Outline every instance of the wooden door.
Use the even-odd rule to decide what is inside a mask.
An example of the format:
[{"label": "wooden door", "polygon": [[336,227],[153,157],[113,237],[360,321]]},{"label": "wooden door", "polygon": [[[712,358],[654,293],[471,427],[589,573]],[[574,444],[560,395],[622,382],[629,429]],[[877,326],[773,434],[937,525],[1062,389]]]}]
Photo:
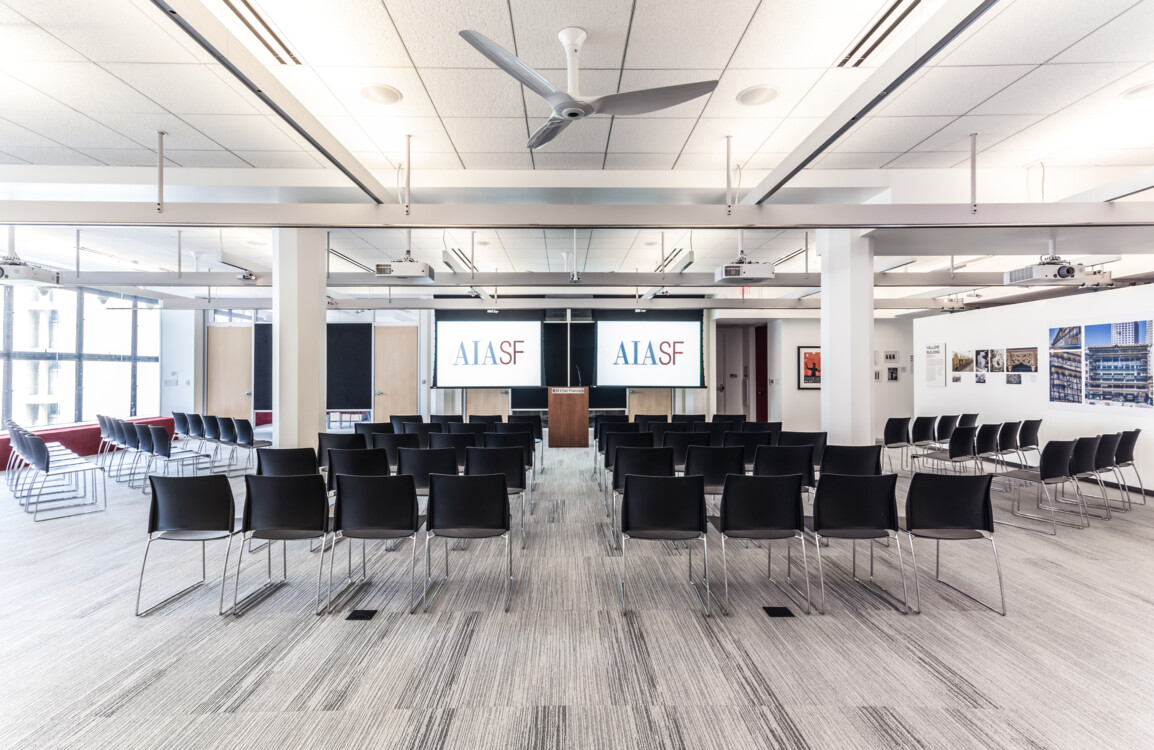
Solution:
[{"label": "wooden door", "polygon": [[385,422],[391,415],[418,414],[418,328],[414,326],[379,326],[374,328],[374,397],[373,401],[374,421]]},{"label": "wooden door", "polygon": [[509,389],[493,388],[486,388],[482,389],[466,389],[466,412],[465,416],[466,422],[470,415],[489,415],[500,414],[504,421],[508,421],[510,393]]},{"label": "wooden door", "polygon": [[209,326],[207,330],[207,355],[206,372],[207,396],[206,413],[215,416],[250,419],[252,410],[252,380],[253,332],[251,327]]},{"label": "wooden door", "polygon": [[671,412],[671,388],[643,388],[635,389],[631,388],[628,392],[628,413],[631,420],[636,414],[657,415],[663,414],[669,416]]}]

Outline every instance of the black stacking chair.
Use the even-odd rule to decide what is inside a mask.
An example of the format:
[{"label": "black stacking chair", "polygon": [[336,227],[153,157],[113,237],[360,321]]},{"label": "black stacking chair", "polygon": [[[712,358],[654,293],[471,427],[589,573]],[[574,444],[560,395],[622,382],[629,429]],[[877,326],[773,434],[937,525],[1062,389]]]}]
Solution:
[{"label": "black stacking chair", "polygon": [[739,446],[744,449],[744,460],[746,473],[752,471],[757,449],[762,446],[772,445],[776,434],[772,432],[725,432],[723,438],[723,446],[728,447]]},{"label": "black stacking chair", "polygon": [[956,426],[963,427],[978,426],[978,419],[979,415],[975,413],[963,413],[959,418]]},{"label": "black stacking chair", "polygon": [[[463,423],[464,419],[462,415],[437,415],[435,414],[430,416],[430,422],[432,423],[446,425],[452,423]],[[447,431],[446,427],[443,431]]]},{"label": "black stacking chair", "polygon": [[523,450],[524,466],[527,471],[533,468],[533,441],[531,432],[525,431],[512,431],[510,432],[488,432],[483,434],[479,445],[488,448],[511,447],[518,447]]},{"label": "black stacking chair", "polygon": [[[600,459],[599,465],[604,465],[606,447],[605,438],[606,433],[640,433],[640,426],[635,423],[613,420],[607,421],[603,420],[596,426],[595,439],[598,460]],[[598,475],[599,481],[599,489],[604,489],[604,473]]]},{"label": "black stacking chair", "polygon": [[[148,425],[136,423],[130,426],[135,432],[137,437],[138,459],[143,459],[143,470],[140,483],[140,488],[143,494],[146,492],[147,484],[148,467],[153,457],[151,432]],[[130,477],[129,487],[134,486]],[[137,461],[134,461],[133,467],[134,473]]]},{"label": "black stacking chair", "polygon": [[673,414],[671,417],[671,422],[676,423],[693,423],[705,421],[705,414]]},{"label": "black stacking chair", "polygon": [[[914,547],[914,538],[933,539],[935,543],[935,580],[1004,616],[1006,612],[1005,598],[999,559],[994,541],[994,524],[990,492],[992,476],[941,475],[918,473],[911,480],[906,501],[905,526],[910,545],[914,573],[917,602],[916,612],[921,612],[919,572]],[[940,578],[940,541],[959,541],[989,539],[993,553],[1001,598],[1001,611],[995,609]]]},{"label": "black stacking chair", "polygon": [[424,448],[429,448],[429,435],[435,433],[444,433],[443,424],[439,423],[416,423],[408,422],[404,424],[404,434],[414,434],[418,436],[419,447]]},{"label": "black stacking chair", "polygon": [[631,432],[619,432],[613,431],[604,433],[602,442],[604,450],[603,472],[605,477],[603,492],[603,503],[607,517],[611,515],[610,508],[610,495],[613,487],[614,457],[617,447],[654,447],[652,433],[644,432],[639,432],[635,430]]},{"label": "black stacking chair", "polygon": [[[171,412],[174,422],[174,435],[178,437],[186,437],[189,433],[189,423],[186,413]],[[104,421],[103,417],[98,416],[98,420],[104,427]]]},{"label": "black stacking chair", "polygon": [[787,476],[799,473],[803,478],[803,487],[812,488],[816,486],[812,445],[784,446],[764,446],[759,448],[755,456],[753,471],[754,476]]},{"label": "black stacking chair", "polygon": [[778,445],[782,446],[813,445],[813,460],[816,468],[821,465],[823,454],[827,441],[827,432],[807,432],[781,431],[778,440]]},{"label": "black stacking chair", "polygon": [[470,447],[477,447],[478,439],[476,435],[471,433],[454,434],[450,433],[430,433],[429,438],[429,447],[433,449],[443,449],[450,448],[455,451],[459,470],[463,472],[465,465],[466,449]]},{"label": "black stacking chair", "polygon": [[935,429],[937,421],[937,417],[916,417],[913,422],[911,433],[911,439],[914,447],[923,448],[929,448],[934,446],[935,442]]},{"label": "black stacking chair", "polygon": [[317,454],[318,462],[318,468],[324,468],[329,466],[328,451],[332,449],[347,450],[365,449],[363,436],[353,433],[319,433]]},{"label": "black stacking chair", "polygon": [[674,456],[675,471],[684,474],[687,453],[690,446],[711,446],[712,437],[709,433],[699,432],[668,432],[664,434],[662,446],[674,448]]},{"label": "black stacking chair", "polygon": [[992,460],[995,465],[995,473],[998,469],[998,464],[1002,462],[998,441],[1003,427],[1002,423],[992,423],[982,425],[977,429],[974,452],[979,460],[977,471],[981,472],[983,468],[982,460]]},{"label": "black stacking chair", "polygon": [[354,433],[363,436],[364,444],[362,447],[368,448],[372,448],[372,435],[379,433],[394,433],[393,427],[391,422],[360,422],[354,424]]},{"label": "black stacking chair", "polygon": [[1012,456],[1024,468],[1028,468],[1024,457],[1019,448],[1018,438],[1022,422],[1006,422],[1001,425],[998,436],[998,453],[1004,467],[1009,470],[1006,460],[1006,456]]},{"label": "black stacking chair", "polygon": [[1023,421],[1018,436],[1018,448],[1023,457],[1023,462],[1025,462],[1025,451],[1033,451],[1039,453],[1039,461],[1041,461],[1040,444],[1039,439],[1040,427],[1043,420],[1037,419]]},{"label": "black stacking chair", "polygon": [[488,431],[488,425],[484,423],[458,423],[454,422],[447,425],[449,434],[470,434],[475,435],[478,442],[481,440],[481,436]]},{"label": "black stacking chair", "polygon": [[277,449],[273,448],[260,448],[256,450],[257,456],[256,474],[263,476],[293,476],[313,474],[318,474],[317,453],[312,447],[300,448]]},{"label": "black stacking chair", "polygon": [[[420,514],[413,476],[359,475],[337,473],[336,478],[336,499],[333,518],[334,546],[337,537],[362,540],[362,561],[360,577],[356,581],[352,577],[352,548],[349,544],[349,568],[344,590],[334,599],[332,592],[332,577],[336,553],[330,560],[328,596],[328,613],[336,612],[368,582],[366,552],[367,540],[402,540],[409,537],[413,542],[410,576],[410,614],[414,613],[417,605],[415,581],[417,536],[425,518]],[[333,466],[337,464],[339,450],[333,453]]]},{"label": "black stacking chair", "polygon": [[[188,430],[187,437],[191,440],[196,441],[199,445],[199,449],[202,453],[204,449],[205,433],[205,426],[203,418],[199,415],[194,413],[187,413],[186,417],[188,421]],[[120,423],[120,420],[114,420],[114,423]]]},{"label": "black stacking chair", "polygon": [[[1104,500],[1103,505],[1092,505],[1088,502],[1086,493],[1079,493],[1079,500],[1088,517],[1090,508],[1096,508],[1104,511],[1103,516],[1093,516],[1108,521],[1111,517],[1111,509],[1106,497],[1105,487],[1098,473],[1096,463],[1098,451],[1101,441],[1101,436],[1077,438],[1071,458],[1071,473],[1075,480],[1097,481],[1102,494],[1098,496]],[[1058,496],[1059,502],[1065,502],[1063,494]]]},{"label": "black stacking chair", "polygon": [[651,431],[650,424],[663,423],[669,423],[669,419],[667,415],[661,414],[638,414],[633,416],[633,421],[638,424],[641,431]]},{"label": "black stacking chair", "polygon": [[822,474],[826,473],[859,476],[877,476],[882,474],[881,452],[884,446],[878,445],[856,446],[828,445],[824,450],[820,468]]},{"label": "black stacking chair", "polygon": [[470,423],[480,423],[486,425],[487,431],[494,432],[494,425],[504,422],[502,415],[470,415],[467,421]]},{"label": "black stacking chair", "polygon": [[[259,589],[238,600],[240,579],[243,566],[244,544],[240,550],[234,588],[233,616],[238,616],[287,582],[287,541],[321,539],[316,596],[314,611],[319,615],[324,613],[326,607],[321,598],[326,539],[329,523],[329,506],[324,479],[317,473],[293,476],[245,475],[246,499],[241,525],[242,542],[257,539],[266,540],[268,579]],[[276,582],[272,576],[272,545],[280,540],[282,549],[282,578]]]},{"label": "black stacking chair", "polygon": [[[510,415],[508,421],[508,425],[528,425],[531,429],[533,436],[534,443],[543,449],[543,430],[541,414],[531,414],[523,415]],[[534,450],[534,457],[540,457],[538,463],[543,471],[543,451]]]},{"label": "black stacking chair", "polygon": [[782,422],[771,422],[749,421],[743,421],[740,426],[740,432],[769,433],[778,433],[782,431]]},{"label": "black stacking chair", "polygon": [[392,469],[395,474],[399,461],[398,450],[402,448],[413,449],[419,449],[419,439],[417,435],[413,434],[379,433],[373,433],[372,438],[372,448],[383,449],[387,452]]},{"label": "black stacking chair", "polygon": [[741,431],[741,425],[747,420],[746,415],[742,414],[715,414],[711,421],[715,423],[720,422],[726,422],[734,425],[733,431]]},{"label": "black stacking chair", "polygon": [[[689,548],[688,564],[689,582],[697,595],[707,617],[710,613],[709,602],[712,593],[709,588],[708,569],[708,540],[704,491],[704,478],[699,476],[672,477],[631,474],[625,477],[621,510],[621,543],[622,561],[620,586],[622,609],[625,610],[626,556],[626,542],[630,539],[659,540],[672,542],[681,541]],[[700,538],[703,543],[703,572],[704,594],[698,585],[697,574],[692,565],[692,549],[686,542]]]},{"label": "black stacking chair", "polygon": [[[721,498],[719,516],[709,518],[720,534],[725,584],[725,611],[726,615],[730,606],[727,568],[726,539],[731,538],[765,541],[768,550],[767,573],[769,580],[792,602],[793,598],[772,576],[772,540],[787,540],[787,572],[786,582],[800,596],[805,596],[805,612],[810,613],[811,602],[805,540],[805,520],[802,499],[802,474],[784,476],[749,476],[731,475],[726,478]],[[804,594],[793,584],[791,576],[792,568],[791,548],[788,543],[793,538],[800,539],[805,573],[806,589]]]},{"label": "black stacking chair", "polygon": [[741,475],[745,473],[744,448],[740,446],[725,447],[719,446],[690,446],[687,451],[684,473],[685,476],[703,476],[705,481],[704,489],[705,495],[720,495],[727,476],[731,474]]},{"label": "black stacking chair", "polygon": [[[895,493],[897,474],[874,476],[851,476],[823,473],[816,491],[813,506],[813,532],[817,553],[822,602],[819,611],[825,613],[824,576],[821,549],[821,538],[850,539],[853,547],[852,562],[852,574],[855,581],[866,584],[858,579],[856,567],[856,544],[858,540],[894,539],[901,573],[903,592],[901,612],[907,615],[909,610],[904,565],[900,542],[897,537],[899,528]],[[865,584],[865,589],[892,605],[891,598],[879,585],[877,591]],[[869,583],[874,585],[873,564],[874,544],[870,543],[870,568]]]},{"label": "black stacking chair", "polygon": [[950,466],[958,472],[963,465],[970,464],[975,472],[980,471],[980,463],[975,454],[975,439],[978,427],[956,427],[952,431],[945,450],[933,451],[913,455],[914,459],[938,462],[944,466]]},{"label": "black stacking chair", "polygon": [[237,453],[240,446],[236,421],[230,417],[218,417],[219,436],[218,441],[220,447],[228,449],[228,456],[225,462],[225,473],[230,474],[233,467],[237,461]]},{"label": "black stacking chair", "polygon": [[531,424],[509,422],[511,423],[498,423],[492,426],[491,432],[498,434],[528,434],[529,438],[527,443],[529,451],[529,469],[535,469],[536,438],[533,432]]},{"label": "black stacking chair", "polygon": [[[1025,513],[1021,509],[1020,487],[1015,493],[1010,512],[1016,516],[1050,523],[1051,527],[1050,535],[1056,535],[1058,524],[1082,528],[1087,525],[1085,517],[1077,524],[1056,520],[1056,499],[1052,500],[1048,488],[1068,483],[1073,484],[1076,493],[1080,493],[1077,480],[1071,475],[1071,459],[1074,451],[1075,441],[1049,441],[1042,450],[1039,465],[1036,469],[1020,469],[1004,472],[1002,476],[1012,480],[1035,484],[1038,489],[1036,504],[1039,509],[1051,511],[1049,518],[1034,514]],[[1032,531],[1039,529],[1002,521],[994,522]],[[1041,503],[1044,494],[1046,505]]]},{"label": "black stacking chair", "polygon": [[253,426],[248,419],[234,419],[237,435],[237,446],[247,451],[246,461],[243,469],[246,473],[253,467],[254,455],[256,449],[272,447],[271,441],[255,438]]},{"label": "black stacking chair", "polygon": [[1128,431],[1123,431],[1115,455],[1115,465],[1118,471],[1121,483],[1124,476],[1120,469],[1125,468],[1131,468],[1134,472],[1140,487],[1138,495],[1142,505],[1146,504],[1143,484],[1140,475],[1134,462],[1134,449],[1141,430],[1136,429]]},{"label": "black stacking chair", "polygon": [[462,476],[434,474],[430,476],[425,545],[426,577],[432,582],[429,540],[434,537],[445,538],[445,571],[430,595],[428,586],[423,596],[426,600],[424,611],[428,610],[448,578],[448,539],[469,539],[503,537],[505,541],[507,565],[507,592],[503,609],[508,612],[514,585],[510,539],[511,522],[505,474],[495,474]]},{"label": "black stacking chair", "polygon": [[527,533],[525,520],[526,498],[528,487],[526,468],[523,461],[523,449],[518,446],[507,447],[471,447],[466,449],[465,475],[480,475],[499,474],[505,477],[507,495],[521,495],[521,514],[520,525],[521,547],[524,548]]},{"label": "black stacking chair", "polygon": [[614,508],[610,515],[611,547],[617,543],[616,531],[613,522],[617,517],[617,496],[623,492],[625,480],[629,475],[664,476],[674,476],[673,459],[673,449],[664,447],[660,448],[649,446],[616,445],[609,448],[613,453],[612,477],[608,488],[611,495],[610,505]]},{"label": "black stacking chair", "polygon": [[185,466],[191,461],[194,475],[201,460],[208,457],[193,451],[173,448],[171,439],[166,429],[160,426],[154,425],[148,427],[151,440],[151,453],[145,468],[145,475],[151,474],[154,463],[160,461],[164,476],[168,476],[170,466],[175,463],[180,475],[184,476]]},{"label": "black stacking chair", "polygon": [[416,414],[414,415],[390,415],[390,422],[393,434],[403,434],[404,430],[403,425],[407,422],[421,423],[424,421],[422,415]]},{"label": "black stacking chair", "polygon": [[[148,477],[152,488],[148,524],[148,537],[138,587],[135,612],[136,616],[145,616],[176,601],[204,584],[207,578],[206,559],[206,543],[211,540],[228,539],[223,567],[219,614],[224,615],[224,592],[235,521],[233,493],[228,479],[222,475],[183,477],[153,476]],[[155,541],[201,542],[202,548],[202,573],[201,580],[142,611],[140,605],[144,577],[150,546]]]},{"label": "black stacking chair", "polygon": [[948,442],[958,424],[959,415],[944,415],[938,418],[935,433],[935,444],[942,447],[948,444]]},{"label": "black stacking chair", "polygon": [[891,450],[896,450],[900,452],[899,469],[906,469],[908,451],[912,444],[910,436],[910,418],[894,417],[888,419],[883,430],[883,446],[890,465],[891,473],[894,473]]},{"label": "black stacking chair", "polygon": [[740,429],[740,426],[728,421],[715,421],[711,422],[696,422],[692,424],[692,432],[708,434],[710,437],[710,446],[723,447],[724,435],[728,432]]},{"label": "black stacking chair", "polygon": [[413,476],[417,495],[427,495],[429,490],[429,475],[434,474],[456,475],[458,470],[455,449],[436,449],[398,448],[398,465],[395,473]]},{"label": "black stacking chair", "polygon": [[392,473],[387,451],[380,449],[359,449],[331,449],[329,453],[329,468],[327,480],[327,489],[333,492],[336,488],[335,478],[339,475],[370,476],[388,476]]},{"label": "black stacking chair", "polygon": [[666,433],[673,432],[685,433],[689,431],[690,423],[653,422],[648,424],[649,431],[654,435],[654,444],[660,446],[664,444],[664,436]]}]

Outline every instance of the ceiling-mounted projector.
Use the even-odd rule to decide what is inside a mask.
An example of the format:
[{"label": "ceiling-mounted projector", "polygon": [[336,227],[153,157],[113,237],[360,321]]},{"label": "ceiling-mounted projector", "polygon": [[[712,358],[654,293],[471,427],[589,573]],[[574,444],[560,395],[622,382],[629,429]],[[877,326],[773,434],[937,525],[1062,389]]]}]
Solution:
[{"label": "ceiling-mounted projector", "polygon": [[432,282],[434,278],[434,271],[428,264],[414,261],[398,261],[386,263],[376,264],[375,276],[413,279],[417,281],[425,281]]},{"label": "ceiling-mounted projector", "polygon": [[745,262],[736,261],[719,267],[715,272],[715,283],[722,284],[747,285],[775,278],[775,268],[773,263]]},{"label": "ceiling-mounted projector", "polygon": [[1068,263],[1056,256],[1046,256],[1038,264],[1010,271],[1004,273],[1004,285],[1029,286],[1058,285],[1077,285],[1082,283],[1086,274],[1085,267],[1081,264]]},{"label": "ceiling-mounted projector", "polygon": [[18,259],[9,257],[0,260],[0,285],[59,285],[59,272],[28,264]]}]

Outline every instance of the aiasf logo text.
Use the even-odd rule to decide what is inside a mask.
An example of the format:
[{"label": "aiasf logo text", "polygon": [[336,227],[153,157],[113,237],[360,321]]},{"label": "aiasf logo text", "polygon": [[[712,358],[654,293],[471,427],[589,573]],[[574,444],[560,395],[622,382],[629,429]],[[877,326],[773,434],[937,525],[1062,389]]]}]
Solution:
[{"label": "aiasf logo text", "polygon": [[519,355],[524,354],[524,340],[505,340],[494,346],[493,340],[483,344],[480,340],[474,340],[470,342],[461,342],[453,362],[453,366],[496,365],[516,365]]},{"label": "aiasf logo text", "polygon": [[619,344],[613,365],[650,365],[661,366],[676,365],[678,357],[684,354],[682,347],[685,341],[664,341],[656,342],[656,350],[654,341],[643,342],[635,340],[630,342],[623,341]]}]

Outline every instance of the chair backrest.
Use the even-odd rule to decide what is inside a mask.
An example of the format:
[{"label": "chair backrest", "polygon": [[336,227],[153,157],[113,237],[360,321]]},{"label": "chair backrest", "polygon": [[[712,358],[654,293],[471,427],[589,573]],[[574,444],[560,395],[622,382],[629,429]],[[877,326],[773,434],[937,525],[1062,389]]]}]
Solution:
[{"label": "chair backrest", "polygon": [[463,423],[464,419],[462,415],[442,415],[434,414],[430,416],[430,422],[433,423],[445,425],[451,423]]},{"label": "chair backrest", "polygon": [[673,477],[640,475],[625,476],[621,509],[621,530],[625,535],[643,531],[673,532],[705,534],[707,530],[704,488],[704,478],[700,476]]},{"label": "chair backrest", "polygon": [[651,422],[647,424],[648,431],[654,435],[654,444],[659,446],[664,445],[664,435],[669,432],[680,433],[688,433],[691,426],[690,423],[682,422],[678,423],[672,422]]},{"label": "chair backrest", "polygon": [[219,438],[223,443],[232,444],[237,444],[237,430],[235,420],[229,417],[218,417],[217,420],[220,434]]},{"label": "chair backrest", "polygon": [[189,426],[187,414],[173,411],[172,414],[174,421],[174,429],[177,434],[184,435],[188,435]]},{"label": "chair backrest", "polygon": [[1118,446],[1122,437],[1122,433],[1102,434],[1095,457],[1095,468],[1099,470],[1114,468],[1116,462],[1115,458]]},{"label": "chair backrest", "polygon": [[957,424],[958,427],[978,426],[978,414],[974,413],[963,413],[959,418]]},{"label": "chair backrest", "polygon": [[979,455],[985,455],[996,454],[999,449],[998,439],[1002,429],[1002,424],[999,423],[983,424],[978,428],[975,440],[975,452]]},{"label": "chair backrest", "polygon": [[211,440],[216,440],[220,438],[220,428],[217,416],[208,415],[203,416],[204,426],[204,438]]},{"label": "chair backrest", "polygon": [[999,451],[1009,451],[1016,450],[1019,446],[1019,431],[1021,426],[1021,422],[1006,422],[1002,424],[997,438]]},{"label": "chair backrest", "polygon": [[944,415],[938,418],[935,435],[936,442],[941,442],[948,441],[957,425],[959,415]]},{"label": "chair backrest", "polygon": [[976,530],[994,533],[994,526],[991,496],[992,475],[940,474],[916,473],[911,479],[906,500],[905,522],[908,530]]},{"label": "chair backrest", "polygon": [[531,450],[535,451],[535,436],[531,424],[522,422],[510,422],[506,423],[497,423],[493,425],[491,431],[497,434],[529,433],[529,443]]},{"label": "chair backrest", "polygon": [[123,435],[123,439],[125,446],[131,449],[139,449],[139,438],[134,424],[122,420],[121,424]]},{"label": "chair backrest", "polygon": [[694,432],[708,434],[710,437],[710,444],[717,447],[722,447],[725,433],[739,428],[729,421],[723,420],[722,421],[702,422],[696,422],[691,425]]},{"label": "chair backrest", "polygon": [[740,446],[725,447],[721,446],[690,446],[687,452],[684,471],[684,476],[704,476],[706,486],[719,486],[724,484],[726,476],[730,474],[745,474],[744,448]]},{"label": "chair backrest", "polygon": [[650,431],[649,425],[657,423],[669,423],[669,416],[662,414],[635,414],[632,421],[638,424],[641,431]]},{"label": "chair backrest", "polygon": [[757,432],[778,433],[782,431],[782,422],[745,421],[741,423],[740,432]]},{"label": "chair backrest", "polygon": [[396,469],[399,459],[397,451],[402,448],[419,449],[419,439],[417,435],[413,434],[379,433],[371,435],[373,448],[384,449],[387,453],[392,467]]},{"label": "chair backrest", "polygon": [[802,493],[804,477],[800,474],[780,476],[748,476],[732,474],[726,478],[720,502],[718,529],[722,534],[732,531],[804,531],[804,512]]},{"label": "chair backrest", "polygon": [[932,442],[935,438],[935,428],[938,417],[916,417],[913,421],[911,432],[911,441],[914,443],[921,443]]},{"label": "chair backrest", "polygon": [[252,424],[248,419],[238,418],[233,420],[236,428],[236,443],[241,446],[246,446],[251,447],[254,443],[254,430]]},{"label": "chair backrest", "polygon": [[621,414],[598,414],[593,417],[593,434],[595,442],[600,446],[600,437],[603,431],[600,426],[607,423],[624,424],[629,422],[629,416]]},{"label": "chair backrest", "polygon": [[625,478],[630,475],[665,476],[674,476],[673,452],[672,448],[617,446],[614,455],[614,468],[612,488],[620,491],[624,485]]},{"label": "chair backrest", "polygon": [[811,487],[815,486],[813,455],[813,446],[808,444],[793,446],[763,446],[756,451],[753,469],[754,476],[786,476],[796,474],[802,475],[804,486]]},{"label": "chair backrest", "polygon": [[1096,455],[1102,436],[1076,438],[1070,466],[1071,474],[1078,475],[1096,471]]},{"label": "chair backrest", "polygon": [[761,446],[774,444],[777,433],[772,432],[725,432],[723,436],[723,446],[728,447],[739,446],[744,449],[744,462],[747,471],[753,467],[757,449]]},{"label": "chair backrest", "polygon": [[51,458],[50,453],[44,440],[38,436],[31,433],[22,433],[22,437],[25,444],[26,459],[37,469],[41,471],[46,472],[51,469]]},{"label": "chair backrest", "polygon": [[1133,462],[1134,458],[1134,449],[1141,430],[1135,429],[1122,432],[1116,453],[1116,462],[1119,464],[1128,464]]},{"label": "chair backrest", "polygon": [[330,491],[336,488],[335,478],[340,475],[371,476],[387,476],[391,474],[388,453],[382,449],[371,449],[357,448],[355,449],[329,449],[329,468],[327,482],[327,487]]},{"label": "chair backrest", "polygon": [[508,424],[528,424],[532,429],[532,433],[535,440],[539,441],[543,439],[543,431],[541,414],[522,414],[520,415],[509,415]]},{"label": "chair backrest", "polygon": [[745,414],[715,414],[712,418],[711,422],[726,422],[735,425],[734,431],[739,431],[741,426],[747,419]]},{"label": "chair backrest", "polygon": [[978,429],[975,425],[968,427],[955,427],[951,434],[948,444],[948,452],[951,459],[975,455],[975,439]]},{"label": "chair backrest", "polygon": [[132,425],[136,433],[138,446],[141,451],[151,453],[152,451],[152,439],[149,425],[136,423]]},{"label": "chair backrest", "polygon": [[480,475],[499,474],[504,475],[507,489],[518,490],[525,490],[527,487],[525,466],[521,449],[515,446],[509,447],[470,447],[465,449],[465,475]]},{"label": "chair backrest", "polygon": [[163,476],[154,474],[149,476],[152,491],[151,496],[148,524],[148,534],[165,531],[208,531],[233,532],[235,523],[235,512],[233,492],[228,478],[222,474],[210,474],[202,476]]},{"label": "chair backrest", "polygon": [[245,475],[246,497],[242,520],[242,531],[314,532],[311,536],[318,537],[326,533],[329,514],[329,506],[324,479],[318,474],[291,476],[251,475]]},{"label": "chair backrest", "polygon": [[533,444],[532,432],[522,431],[515,432],[487,432],[482,435],[481,446],[488,448],[511,447],[519,447],[523,452],[525,466],[533,466]]},{"label": "chair backrest", "polygon": [[376,433],[393,433],[394,431],[391,422],[361,422],[354,424],[354,434],[362,435],[364,442],[364,447],[368,448],[372,446],[372,435]]},{"label": "chair backrest", "polygon": [[705,421],[705,414],[673,414],[671,417],[671,422],[677,423],[681,422],[686,423],[693,423]]},{"label": "chair backrest", "polygon": [[443,474],[454,475],[458,474],[458,468],[455,449],[437,449],[397,448],[398,462],[396,474],[412,475],[418,491],[429,488],[429,474]]},{"label": "chair backrest", "polygon": [[333,530],[350,537],[376,536],[383,532],[395,532],[406,536],[416,533],[420,526],[419,508],[415,485],[412,476],[356,475],[337,475],[336,484],[337,493],[333,519]]},{"label": "chair backrest", "polygon": [[404,430],[404,434],[414,434],[418,436],[418,441],[421,448],[429,448],[429,435],[433,433],[440,433],[444,432],[444,425],[441,423],[419,423],[407,422],[403,424]]},{"label": "chair backrest", "polygon": [[1036,448],[1039,444],[1039,437],[1040,427],[1043,420],[1023,420],[1018,438],[1020,448]]},{"label": "chair backrest", "polygon": [[431,532],[443,529],[466,533],[473,531],[485,534],[506,533],[510,528],[510,516],[505,474],[469,475],[464,476],[433,474],[429,479],[429,493],[427,505],[427,527]]},{"label": "chair backrest", "polygon": [[812,445],[814,466],[820,466],[822,459],[827,440],[827,432],[805,432],[783,431],[779,436],[778,445],[784,446],[797,445]]},{"label": "chair backrest", "polygon": [[159,426],[153,425],[148,427],[150,433],[151,451],[154,455],[169,458],[171,455],[171,439],[166,428]]},{"label": "chair backrest", "polygon": [[393,432],[397,434],[403,434],[403,424],[406,422],[415,422],[419,423],[424,421],[422,415],[416,414],[414,415],[390,415],[390,422],[393,428]]},{"label": "chair backrest", "polygon": [[641,432],[639,424],[622,421],[603,421],[596,427],[595,437],[595,441],[600,451],[604,452],[605,446],[604,438],[607,433],[636,433]]},{"label": "chair backrest", "polygon": [[883,447],[879,445],[853,446],[830,445],[825,448],[820,466],[823,475],[827,473],[844,475],[861,476],[875,476],[882,474],[881,455]]},{"label": "chair backrest", "polygon": [[911,419],[904,417],[890,417],[886,422],[883,431],[883,444],[887,446],[906,445],[910,443],[910,425]]},{"label": "chair backrest", "polygon": [[896,498],[897,474],[873,476],[853,476],[823,473],[816,489],[813,506],[813,517],[814,531],[819,534],[826,531],[898,531],[898,521]]},{"label": "chair backrest", "polygon": [[[125,435],[122,421],[117,418],[109,417],[108,424],[112,440],[117,444],[122,446],[125,442]],[[10,429],[10,433],[16,435],[20,430],[13,425]]]},{"label": "chair backrest", "polygon": [[264,476],[298,476],[318,473],[317,456],[312,447],[304,448],[256,448],[257,458],[256,474]]},{"label": "chair backrest", "polygon": [[447,425],[449,434],[472,434],[477,436],[478,442],[483,434],[488,431],[488,425],[484,423],[450,423]]},{"label": "chair backrest", "polygon": [[204,436],[204,422],[201,415],[193,413],[187,413],[186,415],[188,422],[189,431],[188,433],[190,437],[200,438]]},{"label": "chair backrest", "polygon": [[487,425],[490,431],[492,431],[492,425],[504,422],[503,416],[498,414],[499,415],[470,415],[467,421],[471,423],[481,423]]},{"label": "chair backrest", "polygon": [[709,446],[713,440],[709,433],[695,432],[667,432],[663,436],[662,446],[673,448],[675,465],[684,466],[688,450],[690,446]]},{"label": "chair backrest", "polygon": [[472,433],[430,433],[429,438],[429,447],[435,449],[442,449],[451,448],[456,452],[458,467],[464,467],[466,458],[466,449],[470,447],[476,447],[478,442],[478,436]]},{"label": "chair backrest", "polygon": [[328,451],[332,449],[347,450],[364,449],[363,437],[355,433],[318,433],[318,467],[327,467],[329,464]]},{"label": "chair backrest", "polygon": [[1071,459],[1074,451],[1075,441],[1050,441],[1042,448],[1038,467],[1039,475],[1042,480],[1069,477],[1071,473]]},{"label": "chair backrest", "polygon": [[604,462],[605,469],[614,470],[614,457],[618,447],[644,447],[649,448],[654,447],[652,433],[644,432],[609,432],[604,434],[604,445],[605,449]]}]

